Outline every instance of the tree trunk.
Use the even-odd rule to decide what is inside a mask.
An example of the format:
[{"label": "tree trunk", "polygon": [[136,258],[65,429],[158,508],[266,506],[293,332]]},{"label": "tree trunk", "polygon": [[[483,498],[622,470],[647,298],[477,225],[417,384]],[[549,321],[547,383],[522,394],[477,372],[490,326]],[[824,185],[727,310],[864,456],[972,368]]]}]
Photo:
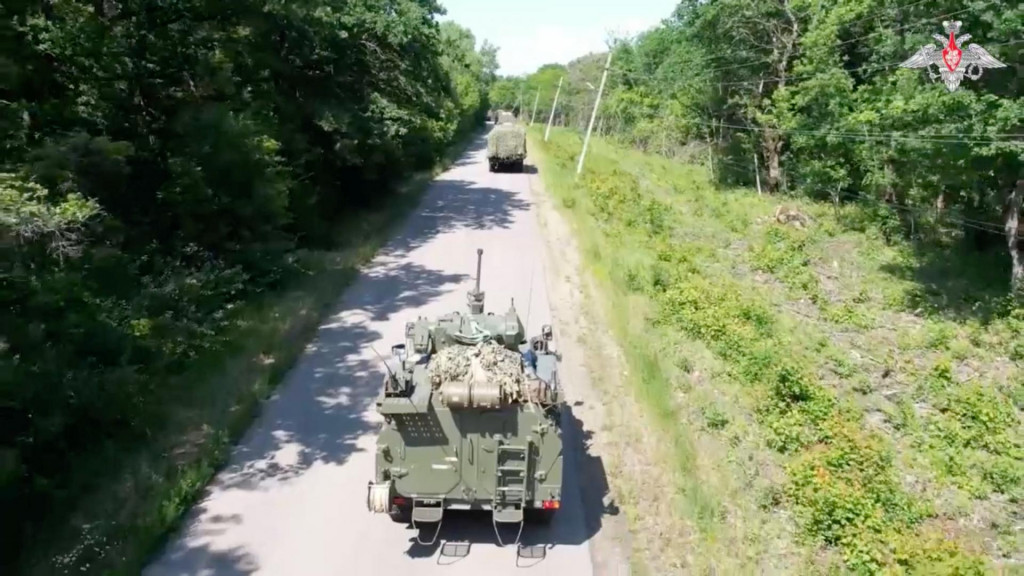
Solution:
[{"label": "tree trunk", "polygon": [[1020,220],[1022,201],[1024,201],[1024,178],[1017,181],[1015,188],[1007,198],[1004,229],[1006,236],[1008,249],[1012,264],[1011,281],[1011,287],[1014,292],[1020,294],[1024,293],[1024,243],[1020,242]]},{"label": "tree trunk", "polygon": [[893,165],[891,157],[887,157],[884,163],[885,182],[884,187],[884,196],[883,201],[887,204],[892,205],[896,205],[900,202],[897,197],[895,185],[895,169]]},{"label": "tree trunk", "polygon": [[768,194],[774,194],[778,192],[782,178],[781,159],[781,150],[783,142],[780,134],[774,130],[766,128],[763,132],[763,154],[767,172],[766,185]]}]

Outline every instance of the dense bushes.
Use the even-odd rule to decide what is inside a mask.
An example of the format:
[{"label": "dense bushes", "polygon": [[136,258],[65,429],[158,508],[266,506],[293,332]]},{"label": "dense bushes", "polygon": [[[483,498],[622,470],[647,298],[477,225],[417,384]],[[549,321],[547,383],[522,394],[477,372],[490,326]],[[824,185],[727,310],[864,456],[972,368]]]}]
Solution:
[{"label": "dense bushes", "polygon": [[381,201],[404,173],[431,166],[453,140],[481,124],[495,53],[476,53],[472,34],[452,23],[437,24],[438,5],[430,0],[311,0],[285,3],[250,0],[226,3],[207,0],[92,2],[58,0],[5,2],[0,8],[0,462],[3,556],[11,559],[25,527],[72,503],[90,479],[71,472],[93,453],[116,450],[154,434],[160,425],[169,379],[202,353],[224,347],[224,330],[239,302],[284,285],[297,271],[294,248],[330,245],[337,218]]},{"label": "dense bushes", "polygon": [[[1021,140],[1024,106],[1018,72],[1022,46],[1018,31],[1022,13],[1019,4],[997,1],[971,8],[947,0],[807,3],[794,1],[686,0],[662,23],[634,39],[616,44],[595,131],[641,150],[709,164],[721,185],[759,185],[765,192],[878,206],[879,219],[889,219],[906,233],[936,244],[963,238],[971,249],[1007,249],[1003,224],[1007,200],[1024,174]],[[954,94],[920,70],[897,67],[926,44],[936,45],[933,35],[945,36],[944,20],[962,20],[958,36],[970,33],[962,48],[975,41],[1008,66],[985,71],[979,79],[965,79]],[[555,122],[583,131],[587,127],[605,56],[589,53],[557,71],[546,65],[518,83],[529,97],[541,86],[541,109],[548,113],[559,75],[564,75]],[[1009,258],[1000,261],[1003,279],[1010,275]],[[1020,267],[1015,282],[1024,289],[1024,267]]]}]

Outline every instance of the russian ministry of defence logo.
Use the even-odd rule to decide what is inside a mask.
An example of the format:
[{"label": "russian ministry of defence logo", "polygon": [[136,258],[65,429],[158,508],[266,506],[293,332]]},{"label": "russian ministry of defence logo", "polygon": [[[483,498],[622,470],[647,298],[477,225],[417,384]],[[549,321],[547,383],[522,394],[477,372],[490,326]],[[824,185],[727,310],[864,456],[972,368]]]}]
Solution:
[{"label": "russian ministry of defence logo", "polygon": [[[949,36],[948,40],[944,37],[937,34],[933,35],[941,46],[929,45],[924,46],[910,58],[898,66],[906,68],[928,68],[929,76],[934,80],[940,78],[951,93],[958,88],[964,76],[974,80],[980,78],[983,68],[999,68],[1007,66],[995,58],[986,50],[977,44],[969,44],[964,51],[962,44],[972,37],[968,34],[957,37],[962,21],[944,21],[943,25]],[[937,76],[929,67],[935,65],[939,72]]]}]

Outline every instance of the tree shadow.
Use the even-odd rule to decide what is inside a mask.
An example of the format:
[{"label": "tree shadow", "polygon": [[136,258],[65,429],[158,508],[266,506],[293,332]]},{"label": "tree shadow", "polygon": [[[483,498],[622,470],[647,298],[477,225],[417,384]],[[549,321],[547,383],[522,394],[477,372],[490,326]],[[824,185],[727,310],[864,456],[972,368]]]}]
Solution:
[{"label": "tree shadow", "polygon": [[[474,182],[453,177],[457,170],[438,177],[400,230],[368,266],[363,269],[272,396],[261,408],[262,414],[233,450],[229,461],[207,487],[200,502],[208,502],[215,494],[233,490],[266,491],[303,473],[316,464],[342,465],[361,448],[356,443],[376,429],[376,423],[366,416],[381,387],[385,371],[372,346],[385,353],[378,341],[402,332],[404,322],[414,318],[394,317],[424,306],[452,292],[468,278],[468,274],[451,274],[415,263],[405,256],[438,236],[463,229],[488,230],[512,227],[519,212],[527,212],[531,205],[516,192],[480,186]],[[237,550],[230,553],[210,552],[210,530],[217,523],[202,503],[189,510],[178,533],[167,542],[161,566],[194,567],[204,573],[215,563],[216,573],[247,574],[246,556]],[[474,164],[484,149],[482,139],[464,156]],[[395,334],[383,334],[377,327]]]},{"label": "tree shadow", "polygon": [[972,319],[986,325],[1009,314],[1008,302],[1010,273],[1007,254],[996,249],[979,250],[965,242],[945,245],[924,241],[914,242],[913,259],[903,262],[882,264],[881,270],[901,280],[913,282],[916,286],[901,303],[904,309],[917,315],[940,318],[961,323]]},{"label": "tree shadow", "polygon": [[[222,550],[214,549],[206,544],[181,548],[175,551],[173,557],[173,567],[153,567],[146,571],[147,576],[178,576],[184,573],[178,566],[203,567],[189,574],[215,574],[219,576],[245,576],[256,573],[259,569],[259,564],[255,557],[241,546],[237,546]],[[223,533],[242,522],[241,515],[216,515],[207,517],[203,528],[196,532],[203,536],[213,537]],[[203,511],[202,506],[197,506],[198,511]]]},{"label": "tree shadow", "polygon": [[187,572],[172,568],[154,568],[146,571],[147,576],[180,576],[184,574],[195,574],[225,576],[247,576],[256,573],[259,569],[259,565],[254,556],[245,551],[244,547],[239,546],[224,550],[214,550],[207,546],[198,546],[185,549],[174,556],[175,563],[186,566],[203,566],[202,570],[198,572]]},{"label": "tree shadow", "polygon": [[266,489],[268,480],[286,481],[297,476],[317,462],[342,465],[356,449],[355,442],[370,431],[373,425],[363,417],[379,392],[385,372],[378,358],[370,348],[382,338],[383,334],[368,327],[369,322],[386,320],[403,309],[420,307],[441,296],[468,278],[466,274],[447,274],[409,262],[395,264],[376,266],[366,271],[348,295],[344,308],[332,316],[336,321],[323,325],[273,400],[273,409],[267,411],[268,421],[254,427],[237,448],[231,463],[211,485],[212,489]]},{"label": "tree shadow", "polygon": [[[571,406],[565,405],[562,410],[563,444],[563,491],[562,506],[548,525],[524,523],[518,545],[531,552],[531,557],[518,559],[518,566],[523,568],[543,562],[546,552],[562,546],[580,546],[591,540],[600,530],[605,517],[619,515],[619,508],[608,500],[609,488],[607,474],[602,459],[589,451],[593,435],[574,414]],[[446,511],[434,544],[422,546],[417,539],[417,530],[421,540],[429,541],[437,528],[435,524],[414,528],[408,524],[409,546],[404,553],[411,558],[425,560],[434,559],[437,564],[453,564],[463,559],[444,553],[446,547],[463,546],[470,554],[477,545],[500,545],[490,511]],[[501,541],[509,548],[514,549],[518,525],[499,526]]]},{"label": "tree shadow", "polygon": [[[451,164],[451,168],[460,168],[477,164],[480,161],[471,153],[476,150],[476,148],[479,142],[474,142],[470,149],[470,154],[462,157],[453,163]],[[486,140],[483,140],[482,145],[486,149]]]},{"label": "tree shadow", "polygon": [[437,189],[436,193],[427,194],[420,203],[414,218],[410,218],[403,230],[380,253],[383,257],[392,258],[401,257],[424,245],[439,235],[461,229],[480,230],[507,229],[516,221],[517,213],[529,210],[530,204],[513,191],[479,185],[473,182],[459,179],[437,179],[434,184]]}]

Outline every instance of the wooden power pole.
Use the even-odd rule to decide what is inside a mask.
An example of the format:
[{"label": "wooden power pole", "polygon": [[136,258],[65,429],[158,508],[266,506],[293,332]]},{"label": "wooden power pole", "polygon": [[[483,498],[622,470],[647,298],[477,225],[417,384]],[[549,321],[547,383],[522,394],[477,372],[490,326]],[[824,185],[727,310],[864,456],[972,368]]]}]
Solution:
[{"label": "wooden power pole", "polygon": [[613,54],[611,48],[609,48],[609,53],[603,73],[597,96],[589,123],[582,150],[577,167],[577,176],[581,173],[585,157],[599,106]]},{"label": "wooden power pole", "polygon": [[554,115],[557,104],[563,77],[560,77],[559,81],[558,86],[550,114],[545,133],[544,141],[548,141],[549,136]]}]

